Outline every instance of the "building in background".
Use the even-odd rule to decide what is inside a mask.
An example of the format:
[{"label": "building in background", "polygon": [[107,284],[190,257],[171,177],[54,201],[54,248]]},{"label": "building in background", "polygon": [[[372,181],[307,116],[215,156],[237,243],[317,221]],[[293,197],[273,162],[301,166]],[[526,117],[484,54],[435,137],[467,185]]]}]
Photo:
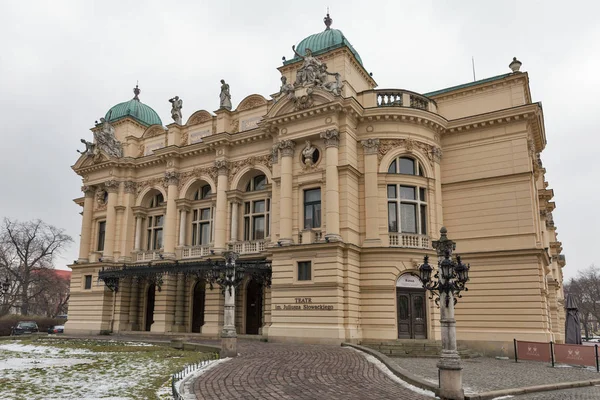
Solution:
[{"label": "building in background", "polygon": [[[259,334],[273,341],[329,342],[406,339],[440,339],[439,311],[413,276],[425,254],[434,255],[431,244],[445,225],[464,260],[471,264],[471,280],[456,310],[458,340],[492,351],[511,348],[513,339],[562,342],[564,338],[562,271],[565,261],[552,217],[555,206],[539,156],[546,144],[542,106],[531,98],[528,73],[519,71],[521,63],[514,59],[509,73],[424,94],[402,89],[379,89],[356,51],[341,31],[333,29],[328,15],[325,30],[301,40],[294,50],[295,56],[278,67],[283,79],[278,92],[269,100],[258,94],[248,95],[232,110],[228,84],[222,80],[220,108],[215,111],[197,110],[184,123],[178,98],[172,98],[174,122],[164,127],[155,110],[141,102],[137,86],[134,98],[111,108],[93,131],[94,137],[72,169],[82,177],[84,197],[74,200],[83,207],[80,256],[73,268],[67,333],[97,333],[102,330],[198,333],[216,337],[223,323],[223,297],[219,289],[210,290],[207,263],[229,249],[240,254],[240,262],[263,261],[271,265],[271,276],[247,274],[237,293],[236,323],[239,334]],[[99,271],[111,269],[121,274],[119,280],[98,281]]]}]

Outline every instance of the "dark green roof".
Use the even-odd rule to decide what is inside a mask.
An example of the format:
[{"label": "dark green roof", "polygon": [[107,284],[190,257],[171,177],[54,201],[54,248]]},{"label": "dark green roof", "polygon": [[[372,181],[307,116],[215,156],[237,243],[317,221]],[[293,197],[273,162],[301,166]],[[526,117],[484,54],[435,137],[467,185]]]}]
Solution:
[{"label": "dark green roof", "polygon": [[468,83],[450,87],[427,93],[424,94],[424,96],[430,97],[460,89],[466,88],[480,84],[489,82],[497,80],[503,79],[513,74],[514,73],[507,73],[505,74],[499,75],[492,77]]},{"label": "dark green roof", "polygon": [[[353,53],[357,61],[362,65],[362,61],[360,56],[340,30],[334,29],[327,29],[319,33],[311,35],[302,40],[296,47],[296,51],[301,55],[305,54],[307,48],[312,51],[313,55],[317,55],[325,53],[331,50],[345,46]],[[295,57],[296,58],[284,62],[285,65],[299,61],[301,58]]]},{"label": "dark green roof", "polygon": [[156,112],[150,107],[140,102],[139,99],[134,98],[126,102],[120,103],[112,107],[106,114],[105,119],[109,122],[113,122],[129,116],[145,126],[148,126],[156,124],[162,125],[162,121]]}]

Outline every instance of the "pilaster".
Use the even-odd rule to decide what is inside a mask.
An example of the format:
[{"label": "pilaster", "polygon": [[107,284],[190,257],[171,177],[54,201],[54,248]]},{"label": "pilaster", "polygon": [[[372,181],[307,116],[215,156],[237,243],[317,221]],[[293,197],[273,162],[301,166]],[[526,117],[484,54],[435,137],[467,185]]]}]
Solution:
[{"label": "pilaster", "polygon": [[95,187],[91,186],[82,186],[81,190],[83,191],[85,197],[84,202],[82,224],[80,240],[80,244],[78,262],[81,263],[87,263],[89,260],[89,254],[91,250],[91,242],[92,224],[94,200]]},{"label": "pilaster", "polygon": [[379,140],[373,138],[361,141],[363,148],[364,160],[365,212],[365,217],[366,235],[362,246],[369,247],[380,247],[382,243],[379,232],[378,209],[378,162]]}]

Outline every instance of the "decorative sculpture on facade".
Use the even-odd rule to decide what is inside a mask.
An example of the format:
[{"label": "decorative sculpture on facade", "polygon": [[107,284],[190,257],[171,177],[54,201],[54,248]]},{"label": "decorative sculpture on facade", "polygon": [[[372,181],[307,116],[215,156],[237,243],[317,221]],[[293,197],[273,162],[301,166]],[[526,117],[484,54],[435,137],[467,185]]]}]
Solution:
[{"label": "decorative sculpture on facade", "polygon": [[285,95],[288,99],[292,99],[295,97],[294,90],[295,92],[294,85],[287,83],[287,77],[285,76],[281,76],[281,80],[282,84],[280,88],[280,91],[279,98],[281,98]]},{"label": "decorative sculpture on facade", "polygon": [[[305,55],[303,56],[296,52],[295,45],[291,47],[297,57],[303,59],[303,65],[298,69],[295,82],[294,87],[306,87],[310,88],[317,87],[330,92],[336,95],[341,95],[341,89],[343,88],[343,84],[341,81],[341,75],[338,73],[332,73],[327,71],[327,64],[322,62],[313,56],[312,57],[312,52],[308,47],[305,51]],[[335,81],[328,81],[328,76],[335,76]]]},{"label": "decorative sculpture on facade", "polygon": [[220,102],[220,108],[222,108],[231,111],[232,107],[230,91],[230,87],[223,79],[220,81],[221,83]]},{"label": "decorative sculpture on facade", "polygon": [[115,131],[113,126],[104,118],[100,118],[100,123],[95,126],[100,129],[97,129],[94,133],[95,144],[96,150],[101,150],[111,157],[119,158],[123,157],[123,152],[122,145],[116,138],[114,133]]},{"label": "decorative sculpture on facade", "polygon": [[182,101],[178,96],[175,96],[175,97],[168,100],[172,105],[171,114],[172,118],[174,122],[180,125],[182,124],[182,113],[181,111],[183,102]]},{"label": "decorative sculpture on facade", "polygon": [[306,140],[304,149],[302,151],[303,161],[306,166],[309,167],[313,166],[313,165],[316,160],[314,159],[315,153],[317,150],[317,148],[313,146],[309,140]]},{"label": "decorative sculpture on facade", "polygon": [[82,155],[86,155],[90,156],[94,155],[95,151],[95,144],[91,142],[84,140],[86,139],[80,139],[81,143],[83,143],[86,147],[84,151],[80,151],[78,150],[76,151]]}]

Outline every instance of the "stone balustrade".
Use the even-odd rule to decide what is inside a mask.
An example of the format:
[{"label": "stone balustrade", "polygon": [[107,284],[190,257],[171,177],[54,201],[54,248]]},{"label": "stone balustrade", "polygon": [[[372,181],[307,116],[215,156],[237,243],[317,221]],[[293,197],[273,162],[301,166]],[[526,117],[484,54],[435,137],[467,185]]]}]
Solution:
[{"label": "stone balustrade", "polygon": [[134,253],[136,262],[152,261],[161,259],[160,255],[162,251],[156,250],[151,250],[149,251],[142,251]]},{"label": "stone balustrade", "polygon": [[211,245],[200,245],[198,246],[186,246],[181,249],[181,259],[197,258],[210,255],[211,253]]},{"label": "stone balustrade", "polygon": [[241,241],[229,243],[229,249],[239,254],[244,254],[259,253],[264,251],[266,246],[267,240],[255,240],[251,241]]},{"label": "stone balustrade", "polygon": [[431,249],[430,238],[425,235],[405,233],[397,233],[389,232],[389,246],[392,247],[414,248],[421,249]]}]

